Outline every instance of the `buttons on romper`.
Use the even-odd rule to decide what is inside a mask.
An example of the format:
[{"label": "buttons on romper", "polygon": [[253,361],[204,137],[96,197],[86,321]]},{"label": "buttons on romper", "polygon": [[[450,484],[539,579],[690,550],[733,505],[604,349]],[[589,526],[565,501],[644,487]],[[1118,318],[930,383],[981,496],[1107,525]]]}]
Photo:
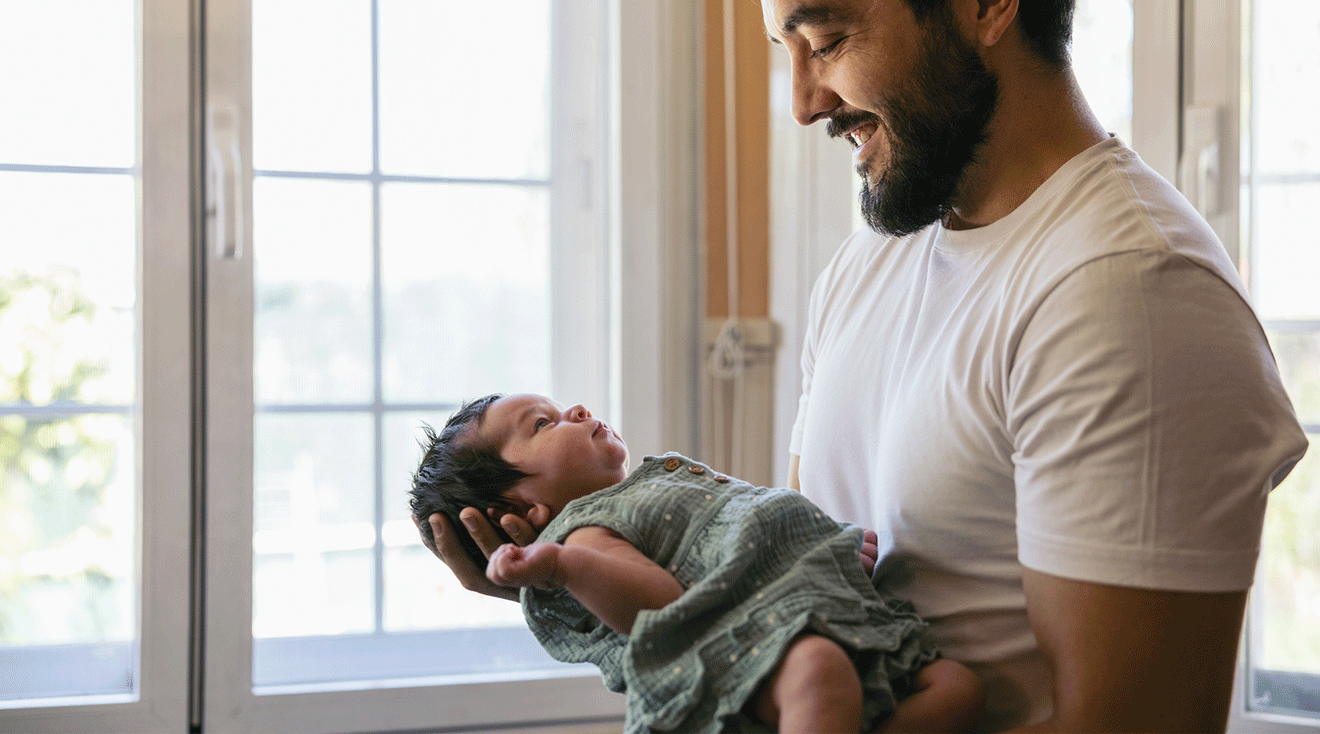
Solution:
[{"label": "buttons on romper", "polygon": [[674,472],[682,463],[680,459],[676,457],[670,457],[665,462],[663,466],[667,471]]},{"label": "buttons on romper", "polygon": [[687,468],[689,472],[695,475],[699,475],[704,474],[705,470],[702,466],[693,464]]}]

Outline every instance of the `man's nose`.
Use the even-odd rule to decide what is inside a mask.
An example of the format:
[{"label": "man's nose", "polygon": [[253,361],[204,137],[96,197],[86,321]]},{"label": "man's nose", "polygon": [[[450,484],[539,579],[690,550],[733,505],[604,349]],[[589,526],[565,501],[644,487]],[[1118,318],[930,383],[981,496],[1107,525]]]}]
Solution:
[{"label": "man's nose", "polygon": [[581,403],[568,408],[566,412],[569,420],[577,422],[583,421],[591,418],[591,414]]},{"label": "man's nose", "polygon": [[793,84],[792,113],[795,121],[802,126],[807,126],[826,117],[843,103],[841,99],[831,88],[820,81],[812,70],[802,68],[806,63],[795,64],[792,73]]}]

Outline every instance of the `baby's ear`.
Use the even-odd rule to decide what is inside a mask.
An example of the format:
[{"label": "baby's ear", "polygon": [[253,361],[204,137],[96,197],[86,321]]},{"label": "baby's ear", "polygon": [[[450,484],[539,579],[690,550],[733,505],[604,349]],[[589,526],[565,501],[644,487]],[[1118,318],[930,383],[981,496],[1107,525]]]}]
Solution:
[{"label": "baby's ear", "polygon": [[522,519],[534,530],[539,533],[546,527],[553,518],[551,510],[548,506],[542,503],[529,503],[517,499],[501,510],[492,508],[490,514],[492,521],[498,524],[500,516],[504,514],[512,514]]}]

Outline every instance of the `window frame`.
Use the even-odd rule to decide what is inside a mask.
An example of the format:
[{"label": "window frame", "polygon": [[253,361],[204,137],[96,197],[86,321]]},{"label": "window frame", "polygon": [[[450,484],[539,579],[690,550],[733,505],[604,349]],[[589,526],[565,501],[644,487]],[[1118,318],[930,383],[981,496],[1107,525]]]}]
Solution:
[{"label": "window frame", "polygon": [[[555,391],[580,396],[589,384],[608,384],[600,398],[628,436],[633,455],[658,452],[669,441],[683,441],[689,433],[686,405],[694,405],[682,370],[695,352],[695,329],[678,324],[665,310],[666,296],[697,289],[681,251],[690,249],[683,227],[694,218],[686,198],[665,193],[676,179],[695,175],[694,151],[677,119],[695,88],[684,45],[696,33],[679,8],[614,0],[561,0],[555,3],[556,54],[569,62],[610,69],[596,88],[577,87],[551,123],[570,143],[556,148],[551,187],[567,187],[583,205],[564,215],[552,215],[555,238],[586,246],[556,253],[556,277],[570,276],[598,293],[580,298],[573,289],[557,288],[555,307],[611,331],[613,350],[582,357],[582,350],[557,350],[551,357],[558,372],[571,378],[554,384]],[[213,246],[206,248],[206,384],[209,397],[205,417],[206,503],[205,647],[203,730],[216,732],[262,730],[334,732],[533,725],[614,726],[622,720],[624,698],[605,690],[591,667],[563,672],[365,681],[253,691],[252,681],[252,401],[232,397],[252,394],[252,261],[218,258]],[[238,109],[242,180],[250,181],[251,1],[207,5],[208,107]],[[602,37],[582,44],[576,17],[600,9]],[[556,327],[554,342],[571,344],[577,322],[567,318]],[[245,236],[251,237],[251,217],[244,217]],[[242,210],[251,211],[250,186]],[[609,307],[591,310],[585,305],[603,302]],[[655,409],[666,398],[670,409]]]},{"label": "window frame", "polygon": [[139,118],[137,138],[138,230],[138,366],[135,418],[137,438],[137,623],[136,660],[134,693],[122,695],[34,699],[0,703],[0,729],[31,732],[182,731],[188,727],[191,692],[185,682],[195,658],[190,645],[178,643],[190,639],[192,565],[188,551],[192,528],[194,370],[192,251],[177,244],[192,242],[191,202],[193,166],[190,98],[193,86],[195,17],[191,0],[141,0],[137,5],[137,81]]}]

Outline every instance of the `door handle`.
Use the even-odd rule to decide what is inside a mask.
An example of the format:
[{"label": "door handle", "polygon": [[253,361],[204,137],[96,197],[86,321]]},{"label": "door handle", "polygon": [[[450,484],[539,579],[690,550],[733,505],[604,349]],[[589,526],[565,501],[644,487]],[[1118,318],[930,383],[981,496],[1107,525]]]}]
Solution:
[{"label": "door handle", "polygon": [[207,214],[212,224],[216,257],[232,260],[242,258],[245,228],[243,215],[245,203],[241,152],[237,110],[229,105],[213,105],[209,117]]},{"label": "door handle", "polygon": [[1183,139],[1184,143],[1179,169],[1179,188],[1202,216],[1208,218],[1220,212],[1221,160],[1221,107],[1216,105],[1197,105],[1184,109]]}]

